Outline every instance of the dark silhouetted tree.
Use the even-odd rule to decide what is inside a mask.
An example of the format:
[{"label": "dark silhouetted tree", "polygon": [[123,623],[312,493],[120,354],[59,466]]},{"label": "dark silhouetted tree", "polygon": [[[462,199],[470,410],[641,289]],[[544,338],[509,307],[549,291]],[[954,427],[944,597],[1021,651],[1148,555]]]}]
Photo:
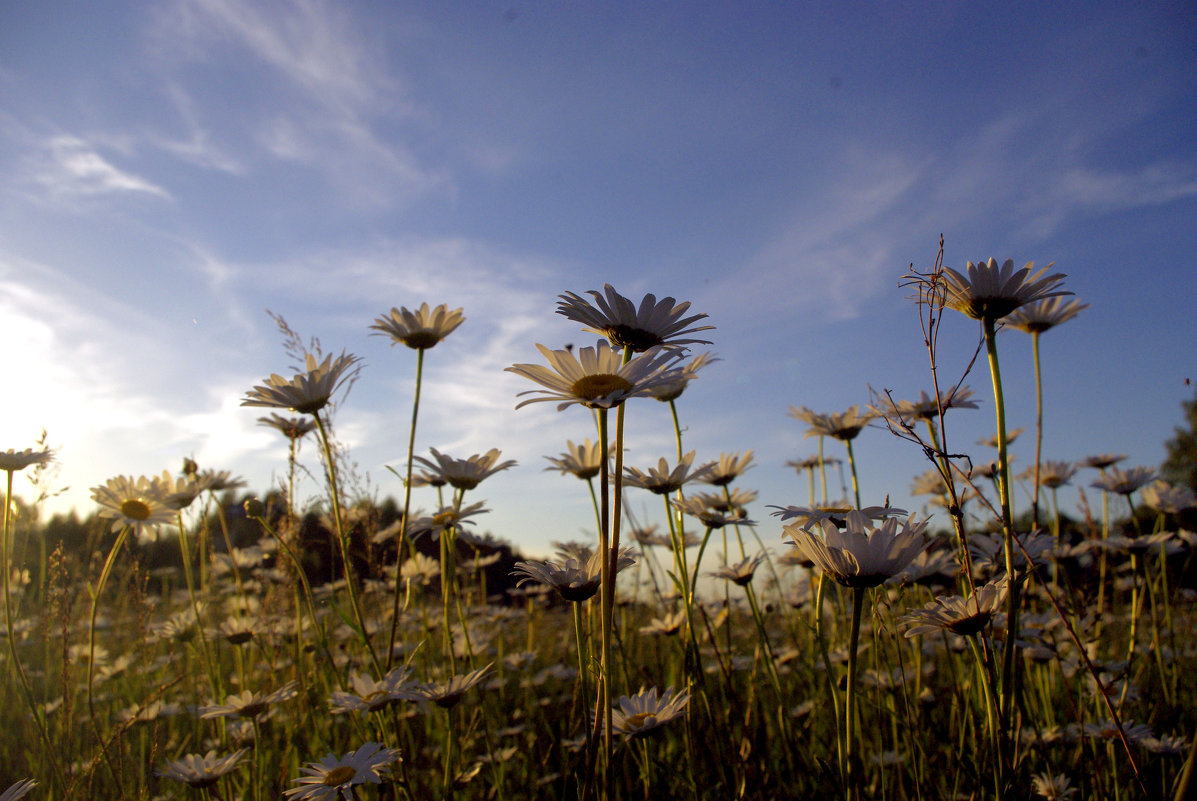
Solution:
[{"label": "dark silhouetted tree", "polygon": [[1176,426],[1174,437],[1166,442],[1167,457],[1161,467],[1161,475],[1168,481],[1176,485],[1189,487],[1197,493],[1197,397],[1190,401],[1181,402],[1187,427]]}]

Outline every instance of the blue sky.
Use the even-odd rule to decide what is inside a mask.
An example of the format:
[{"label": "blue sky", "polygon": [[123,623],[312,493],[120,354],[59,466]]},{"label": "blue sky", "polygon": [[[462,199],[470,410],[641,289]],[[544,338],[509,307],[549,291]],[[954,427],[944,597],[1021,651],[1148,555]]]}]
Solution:
[{"label": "blue sky", "polygon": [[[990,257],[1055,264],[1090,310],[1042,338],[1046,377],[1045,458],[1073,459],[1108,451],[1129,453],[1127,464],[1157,465],[1191,390],[1197,237],[1197,13],[1187,4],[463,3],[167,1],[9,3],[0,12],[0,316],[8,368],[0,447],[28,448],[44,426],[59,454],[64,493],[53,508],[91,509],[88,489],[115,475],[176,471],[184,455],[242,475],[263,491],[285,471],[285,443],[239,403],[248,388],[290,365],[267,308],[330,350],[358,353],[367,365],[334,421],[363,475],[381,495],[401,493],[385,464],[399,465],[405,450],[415,353],[366,334],[369,322],[393,306],[463,306],[467,322],[429,355],[417,447],[463,456],[497,447],[520,466],[487,480],[475,494],[493,510],[479,526],[535,552],[590,529],[589,500],[580,482],[543,471],[544,457],[593,434],[587,414],[540,404],[515,412],[515,393],[531,386],[502,368],[539,359],[534,344],[591,343],[553,310],[558,293],[614,286],[628,296],[671,295],[710,315],[716,361],[678,402],[687,444],[702,460],[754,448],[758,465],[743,480],[762,494],[754,511],[766,543],[779,540],[764,504],[806,503],[806,482],[783,464],[814,452],[790,405],[831,412],[869,401],[868,386],[909,398],[931,385],[915,310],[898,281],[909,265],[928,266],[944,233],[948,267]],[[910,501],[910,477],[927,468],[920,453],[881,430],[866,430],[856,442],[865,502]],[[630,406],[628,463],[643,467],[674,451],[667,406],[642,400]],[[1029,338],[1012,331],[1000,337],[1012,426],[1034,425]],[[979,368],[967,380],[984,403],[948,418],[960,448],[991,458],[972,443],[995,428],[988,374]],[[976,324],[954,313],[943,324],[941,370],[955,380],[976,344]],[[1017,469],[1032,459],[1027,435],[1015,447]],[[656,497],[632,497],[633,507],[657,515]]]}]

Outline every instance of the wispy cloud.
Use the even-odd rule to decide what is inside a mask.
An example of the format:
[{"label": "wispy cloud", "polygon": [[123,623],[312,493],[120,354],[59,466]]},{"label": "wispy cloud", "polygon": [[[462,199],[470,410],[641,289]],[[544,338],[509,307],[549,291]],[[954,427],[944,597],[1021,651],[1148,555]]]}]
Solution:
[{"label": "wispy cloud", "polygon": [[[383,53],[351,15],[337,4],[310,0],[287,3],[248,4],[223,0],[180,0],[154,12],[149,29],[151,50],[172,75],[173,91],[184,96],[183,105],[199,107],[208,119],[218,120],[224,134],[275,159],[301,164],[317,171],[343,193],[343,203],[387,206],[451,187],[447,171],[422,162],[408,145],[404,130],[429,118],[407,95],[402,77],[387,64]],[[208,92],[204,68],[215,53],[227,55],[231,46],[240,69],[256,74],[257,88],[270,87],[264,94],[242,102],[221,95],[218,109]]]},{"label": "wispy cloud", "polygon": [[58,135],[50,138],[36,155],[31,177],[49,196],[65,198],[130,193],[143,194],[171,200],[170,192],[151,181],[116,166],[98,152],[94,146],[81,138],[69,135]]}]

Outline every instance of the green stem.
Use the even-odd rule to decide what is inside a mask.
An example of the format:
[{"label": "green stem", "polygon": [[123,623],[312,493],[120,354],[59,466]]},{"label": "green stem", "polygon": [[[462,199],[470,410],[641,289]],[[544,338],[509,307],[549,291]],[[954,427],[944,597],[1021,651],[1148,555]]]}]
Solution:
[{"label": "green stem", "polygon": [[[414,456],[414,444],[417,425],[422,382],[422,374],[425,349],[421,348],[417,350],[417,361],[413,408],[408,442],[401,525],[397,540],[396,565],[401,567],[404,559],[403,551],[406,544],[406,536],[410,516],[411,486]],[[401,571],[397,570],[396,575],[393,602],[391,631],[389,637],[386,664],[386,670],[390,670],[393,664],[399,617],[401,586]]]},{"label": "green stem", "polygon": [[866,588],[858,587],[853,589],[853,602],[852,623],[850,635],[848,673],[846,696],[845,729],[845,749],[847,769],[847,788],[849,798],[858,797],[861,777],[858,763],[859,757],[856,746],[857,729],[856,712],[858,702],[857,689],[857,662],[860,627]]}]

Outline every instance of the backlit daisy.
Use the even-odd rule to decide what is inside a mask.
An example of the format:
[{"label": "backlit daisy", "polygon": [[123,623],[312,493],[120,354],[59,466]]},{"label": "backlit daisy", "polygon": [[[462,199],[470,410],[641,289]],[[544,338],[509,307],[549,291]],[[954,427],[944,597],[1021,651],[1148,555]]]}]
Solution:
[{"label": "backlit daisy", "polygon": [[974,319],[995,321],[1005,317],[1024,305],[1044,299],[1073,293],[1058,288],[1065,274],[1044,275],[1052,263],[1032,273],[1035,264],[1031,262],[1016,270],[1012,258],[1000,265],[991,257],[987,262],[967,263],[967,275],[950,268],[943,269],[944,305],[957,310]]},{"label": "backlit daisy", "polygon": [[353,801],[353,787],[366,782],[380,784],[388,766],[399,760],[399,750],[387,748],[379,743],[369,742],[354,751],[343,754],[339,759],[330,753],[318,762],[309,764],[300,771],[306,775],[294,780],[295,784],[302,785],[285,791],[283,795],[297,801],[334,801],[339,794],[345,801]]},{"label": "backlit daisy", "polygon": [[[874,528],[869,517],[854,509],[845,515],[843,531],[835,522],[826,519],[803,526],[796,524],[785,526],[784,531],[805,554],[839,584],[855,588],[876,587],[905,568],[926,545],[922,536],[927,521],[912,524],[908,518],[900,527],[897,518],[888,518]],[[822,535],[809,532],[806,527],[821,529]]]},{"label": "backlit daisy", "polygon": [[1126,469],[1111,468],[1091,483],[1092,487],[1120,495],[1130,495],[1147,484],[1155,478],[1155,470],[1149,467],[1139,466]]},{"label": "backlit daisy", "polygon": [[38,451],[27,449],[21,451],[9,450],[0,452],[0,471],[13,472],[21,471],[32,465],[39,465],[49,463],[53,458],[52,450],[46,449]]},{"label": "backlit daisy", "polygon": [[715,327],[710,325],[690,326],[695,322],[707,318],[706,313],[682,317],[690,306],[689,302],[677,304],[674,298],[667,297],[658,302],[653,294],[645,295],[638,309],[628,298],[621,295],[609,284],[605,284],[603,293],[593,290],[587,291],[594,299],[593,303],[574,293],[568,292],[559,296],[557,313],[582,324],[590,331],[606,337],[614,348],[644,352],[655,346],[666,345],[673,347],[695,344],[712,344],[708,341],[683,336]]},{"label": "backlit daisy", "polygon": [[720,529],[727,525],[738,525],[751,526],[755,525],[755,521],[746,518],[740,508],[728,508],[724,499],[718,508],[707,501],[714,496],[701,494],[697,496],[681,499],[672,499],[670,503],[678,511],[696,518],[705,526],[714,529]]},{"label": "backlit daisy", "polygon": [[938,597],[922,609],[910,613],[902,617],[902,621],[911,624],[904,636],[910,638],[924,634],[931,634],[945,629],[959,635],[972,635],[982,630],[1000,610],[1007,596],[1008,581],[1004,578],[977,588],[975,592],[966,598],[960,596]]},{"label": "backlit daisy", "polygon": [[397,667],[389,671],[381,680],[375,680],[365,675],[354,673],[350,679],[351,692],[345,691],[333,692],[330,697],[330,707],[333,714],[343,713],[352,711],[366,713],[377,711],[404,700],[416,700],[420,697],[413,682],[409,681],[410,670],[404,667]]},{"label": "backlit daisy", "polygon": [[659,401],[668,403],[680,397],[691,381],[697,377],[698,370],[718,359],[707,351],[694,357],[680,367],[678,374],[673,380],[659,385],[650,392],[651,396]]},{"label": "backlit daisy", "polygon": [[829,436],[845,442],[855,439],[860,432],[876,415],[871,409],[861,412],[858,405],[854,405],[841,413],[822,414],[814,412],[806,407],[790,407],[790,415],[806,423],[809,427],[804,436]]},{"label": "backlit daisy", "polygon": [[1041,333],[1074,318],[1081,311],[1090,307],[1076,299],[1066,300],[1062,297],[1056,296],[1037,301],[1023,306],[1001,320],[1004,325],[1029,333]]},{"label": "backlit daisy", "polygon": [[189,754],[168,763],[157,771],[157,775],[183,783],[195,788],[208,788],[216,784],[222,777],[235,769],[240,763],[247,749],[241,749],[223,757],[217,757],[215,749],[208,751],[205,755]]},{"label": "backlit daisy", "polygon": [[438,452],[435,448],[430,448],[435,462],[421,456],[414,457],[414,461],[419,463],[429,470],[442,476],[448,484],[457,489],[468,490],[476,488],[481,481],[498,472],[516,465],[514,460],[498,462],[501,452],[497,449],[491,449],[485,454],[475,454],[465,459],[457,459]]},{"label": "backlit daisy", "polygon": [[293,698],[297,695],[297,682],[290,682],[279,689],[271,693],[261,695],[248,690],[235,694],[228,695],[224,704],[215,704],[203,706],[198,709],[201,718],[206,719],[222,717],[234,717],[255,718],[265,713],[271,705]]},{"label": "backlit daisy", "polygon": [[315,414],[326,406],[337,389],[355,379],[360,368],[359,358],[343,351],[341,355],[335,358],[330,354],[319,364],[312,354],[305,355],[306,371],[287,379],[277,374],[270,375],[263,385],[254,386],[240,405],[289,409],[304,414]]},{"label": "backlit daisy", "polygon": [[433,347],[459,326],[465,319],[461,308],[450,311],[444,303],[430,310],[428,303],[424,303],[414,313],[406,308],[392,308],[388,315],[378,317],[370,327],[378,334],[392,337],[392,344],[401,343],[412,349],[425,350]]},{"label": "backlit daisy", "polygon": [[115,518],[111,530],[116,532],[127,525],[136,529],[174,523],[176,512],[165,504],[159,494],[158,487],[147,477],[118,476],[108,480],[105,485],[92,488],[92,497],[99,507],[98,516],[104,518]]},{"label": "backlit daisy", "polygon": [[750,583],[758,566],[766,557],[764,551],[737,563],[721,567],[708,573],[711,577],[729,580],[740,586],[744,586]]},{"label": "backlit daisy", "polygon": [[429,683],[416,688],[414,692],[422,699],[431,701],[437,705],[447,709],[458,704],[466,692],[481,682],[490,672],[492,665],[488,665],[463,675],[456,675],[441,683]]},{"label": "backlit daisy", "polygon": [[300,417],[284,417],[276,413],[272,413],[268,416],[258,418],[258,423],[279,430],[288,440],[297,441],[316,428],[315,423],[308,418]]},{"label": "backlit daisy", "polygon": [[653,390],[677,379],[681,371],[670,366],[680,356],[677,351],[665,349],[651,349],[633,358],[625,364],[621,353],[604,341],[598,341],[595,347],[580,347],[576,355],[572,349],[553,350],[538,344],[538,348],[552,367],[529,364],[515,364],[506,369],[542,385],[545,389],[528,390],[518,395],[537,394],[541,395],[518,403],[516,409],[535,402],[563,401],[557,405],[560,411],[575,403],[591,408],[612,408],[631,398],[651,395]]},{"label": "backlit daisy", "polygon": [[672,687],[659,696],[656,687],[646,690],[642,688],[635,696],[623,696],[618,699],[618,707],[612,711],[611,728],[613,732],[631,738],[642,737],[684,714],[688,705],[689,695],[685,692],[675,693]]},{"label": "backlit daisy", "polygon": [[[529,581],[535,581],[553,588],[564,601],[575,602],[587,600],[596,593],[600,585],[602,566],[601,552],[595,551],[584,558],[568,557],[562,562],[550,560],[517,562],[511,575],[522,575],[516,586],[521,586]],[[622,547],[616,565],[616,573],[635,563],[632,549]]]},{"label": "backlit daisy", "polygon": [[576,445],[571,441],[567,441],[567,452],[561,454],[557,457],[546,456],[545,458],[553,464],[544,470],[557,470],[564,474],[571,474],[581,479],[588,479],[598,475],[601,470],[602,449],[601,442],[592,442],[587,438],[581,445]]},{"label": "backlit daisy", "polygon": [[657,494],[665,495],[675,492],[688,482],[702,479],[711,472],[713,465],[708,463],[690,471],[696,453],[690,450],[675,467],[671,468],[665,458],[660,459],[657,466],[648,468],[645,473],[634,467],[625,467],[624,486],[643,488]]},{"label": "backlit daisy", "polygon": [[894,401],[887,397],[883,397],[880,404],[871,409],[884,417],[908,420],[932,420],[937,418],[941,409],[946,412],[950,408],[963,408],[974,409],[978,408],[978,401],[972,400],[973,390],[966,386],[962,385],[957,387],[940,391],[937,399],[929,395],[925,390],[920,392],[918,399]]},{"label": "backlit daisy", "polygon": [[722,453],[718,461],[711,464],[708,472],[698,480],[717,486],[724,486],[729,484],[736,478],[741,475],[753,466],[754,451],[748,450],[741,454],[733,453]]}]

